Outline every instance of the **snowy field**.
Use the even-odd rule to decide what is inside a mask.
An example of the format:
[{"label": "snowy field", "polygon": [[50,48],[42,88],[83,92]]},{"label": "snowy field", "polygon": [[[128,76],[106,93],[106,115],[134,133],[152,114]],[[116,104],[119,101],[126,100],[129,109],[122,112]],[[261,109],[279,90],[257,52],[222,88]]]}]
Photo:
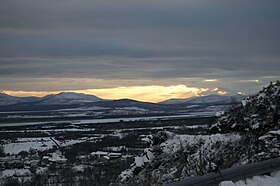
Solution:
[{"label": "snowy field", "polygon": [[101,119],[83,120],[78,121],[73,123],[74,124],[87,124],[104,123],[113,123],[122,121],[126,122],[133,121],[145,121],[156,120],[173,119],[177,119],[190,118],[199,116],[204,117],[210,116],[214,116],[216,114],[213,112],[194,112],[196,113],[192,113],[180,115],[174,115],[160,116],[144,117],[140,117],[122,118],[117,118]]},{"label": "snowy field", "polygon": [[137,121],[141,121],[158,120],[177,119],[191,118],[196,117],[205,117],[214,116],[216,112],[210,112],[206,111],[208,112],[195,112],[186,114],[174,115],[156,116],[136,117],[129,117],[113,118],[95,119],[91,119],[71,120],[62,120],[58,121],[34,122],[28,122],[2,123],[1,122],[0,127],[15,126],[29,126],[36,125],[55,124],[63,124],[68,123],[77,124],[89,124],[108,123],[116,123],[122,121],[126,122]]},{"label": "snowy field", "polygon": [[36,150],[43,151],[52,148],[54,144],[51,140],[51,139],[47,137],[48,138],[41,137],[43,138],[20,138],[14,142],[5,144],[3,145],[5,153],[13,154],[17,154],[22,151],[27,151],[27,152],[33,149]]},{"label": "snowy field", "polygon": [[[7,141],[4,143],[7,143],[3,145],[4,149],[4,152],[8,154],[8,153],[12,155],[13,154],[17,154],[21,152],[22,151],[26,151],[28,152],[32,150],[44,151],[50,149],[52,149],[55,145],[53,141],[48,137],[41,137],[37,138],[19,138],[15,141],[11,142]],[[60,141],[58,141],[54,139],[60,146],[64,147],[79,143],[82,143],[88,141],[93,141],[97,139],[96,137],[87,137],[85,138],[75,139]]]}]

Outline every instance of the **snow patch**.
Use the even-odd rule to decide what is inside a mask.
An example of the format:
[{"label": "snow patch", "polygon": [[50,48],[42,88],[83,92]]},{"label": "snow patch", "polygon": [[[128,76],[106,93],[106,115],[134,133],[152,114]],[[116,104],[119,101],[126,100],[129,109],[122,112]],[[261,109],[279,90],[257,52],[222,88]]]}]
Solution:
[{"label": "snow patch", "polygon": [[219,186],[280,186],[280,171],[275,173],[274,173],[270,176],[256,176],[251,179],[247,179],[242,181],[235,182],[235,183],[231,181],[224,181],[219,184]]}]

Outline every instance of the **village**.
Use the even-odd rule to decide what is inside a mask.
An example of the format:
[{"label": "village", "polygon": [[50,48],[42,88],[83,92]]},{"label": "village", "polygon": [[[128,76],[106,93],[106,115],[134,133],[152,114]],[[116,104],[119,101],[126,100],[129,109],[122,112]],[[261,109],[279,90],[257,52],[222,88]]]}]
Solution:
[{"label": "village", "polygon": [[50,176],[54,177],[59,175],[58,170],[65,169],[65,167],[71,168],[73,172],[78,172],[83,173],[85,168],[92,168],[97,166],[99,167],[106,164],[110,163],[118,159],[130,158],[129,162],[133,161],[133,156],[125,156],[121,153],[115,152],[111,152],[99,151],[93,152],[88,155],[83,155],[76,157],[76,162],[73,163],[68,160],[60,149],[56,149],[54,152],[50,152],[45,154],[41,152],[29,151],[31,152],[22,152],[16,155],[8,155],[4,157],[0,157],[0,186],[3,180],[16,179],[20,182],[25,182],[35,177],[35,176],[47,174]]},{"label": "village", "polygon": [[[54,183],[75,183],[79,185],[92,183],[94,185],[108,185],[115,182],[121,173],[130,175],[141,171],[146,163],[153,157],[153,152],[149,148],[152,142],[151,135],[152,134],[162,130],[169,130],[182,133],[200,133],[204,131],[206,124],[212,119],[206,118],[188,119],[148,121],[144,121],[126,122],[122,121],[118,123],[88,124],[76,126],[67,124],[63,125],[39,125],[29,126],[27,130],[23,126],[13,127],[2,127],[1,132],[0,161],[0,186],[16,182],[14,185],[51,185]],[[133,171],[126,173],[123,171],[129,168]]]}]

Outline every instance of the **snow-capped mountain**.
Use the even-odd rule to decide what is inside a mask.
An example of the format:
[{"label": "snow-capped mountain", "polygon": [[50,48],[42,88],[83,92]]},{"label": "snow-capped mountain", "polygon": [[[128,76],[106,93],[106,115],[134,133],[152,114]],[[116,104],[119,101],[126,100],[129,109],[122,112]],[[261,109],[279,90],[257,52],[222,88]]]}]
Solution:
[{"label": "snow-capped mountain", "polygon": [[26,109],[28,105],[32,106],[37,105],[69,105],[87,103],[91,103],[100,101],[104,101],[104,100],[100,98],[93,95],[89,95],[80,93],[66,92],[60,92],[62,93],[48,95],[42,98],[34,97],[18,97],[12,96],[2,93],[0,93],[0,105],[3,106],[8,106],[10,107],[14,105],[18,106],[23,105],[24,105]]},{"label": "snow-capped mountain", "polygon": [[231,96],[225,95],[220,95],[212,94],[214,95],[201,96],[197,96],[189,98],[183,99],[170,99],[160,103],[163,104],[230,104],[240,102],[245,98],[248,96],[242,95],[235,95]]},{"label": "snow-capped mountain", "polygon": [[19,103],[25,102],[25,100],[20,98],[8,95],[4,93],[0,93],[0,104],[1,106],[6,105],[11,105]]},{"label": "snow-capped mountain", "polygon": [[48,95],[42,98],[37,104],[49,105],[53,105],[55,104],[60,105],[64,105],[64,104],[68,105],[73,104],[87,103],[94,102],[103,101],[103,99],[93,95],[89,95],[80,93],[66,92],[62,92],[58,94],[56,94]]}]

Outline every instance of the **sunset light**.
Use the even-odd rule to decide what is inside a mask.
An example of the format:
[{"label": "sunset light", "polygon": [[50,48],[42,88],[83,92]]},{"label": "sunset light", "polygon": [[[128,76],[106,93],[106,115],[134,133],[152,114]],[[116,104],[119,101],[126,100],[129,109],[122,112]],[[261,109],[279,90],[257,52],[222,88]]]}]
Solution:
[{"label": "sunset light", "polygon": [[[204,92],[208,90],[207,88],[202,88],[188,87],[184,85],[176,85],[174,86],[141,86],[121,87],[111,88],[97,89],[75,90],[68,90],[63,92],[71,92],[82,93],[91,95],[95,95],[104,99],[121,99],[125,98],[132,99],[149,102],[158,102],[173,98],[186,98],[199,95]],[[4,91],[4,93],[15,96],[23,97],[26,96],[37,96],[41,97],[45,96],[49,94],[56,94],[62,91],[47,92],[25,91]]]}]

